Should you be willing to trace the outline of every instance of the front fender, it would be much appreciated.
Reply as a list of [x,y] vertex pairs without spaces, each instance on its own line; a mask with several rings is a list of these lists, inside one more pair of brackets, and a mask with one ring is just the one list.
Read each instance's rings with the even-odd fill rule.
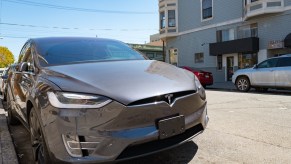
[[46,79],[40,77],[36,82],[35,86],[33,88],[30,92],[29,96],[27,97],[26,104],[26,114],[27,122],[29,125],[28,121],[29,115],[32,107],[36,110],[37,118],[38,116],[41,125],[44,126],[45,124],[43,120],[43,109],[45,109],[48,105],[49,102],[47,96],[47,92],[52,91],[59,91],[61,90],[58,86]]

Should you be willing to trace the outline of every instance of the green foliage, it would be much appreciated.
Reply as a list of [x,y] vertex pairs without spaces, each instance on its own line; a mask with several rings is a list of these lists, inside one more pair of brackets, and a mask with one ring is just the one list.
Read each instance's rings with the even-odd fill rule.
[[10,50],[6,47],[4,47],[0,46],[0,68],[3,68],[8,66],[12,64],[13,62],[14,64],[14,57]]

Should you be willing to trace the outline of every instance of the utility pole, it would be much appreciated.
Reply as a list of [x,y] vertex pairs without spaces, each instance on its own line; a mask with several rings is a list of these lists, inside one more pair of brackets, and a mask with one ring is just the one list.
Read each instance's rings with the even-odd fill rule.
[[163,51],[162,49],[163,53],[163,61],[166,62],[165,59],[166,58],[165,51],[165,45],[164,40],[162,40],[163,46]]

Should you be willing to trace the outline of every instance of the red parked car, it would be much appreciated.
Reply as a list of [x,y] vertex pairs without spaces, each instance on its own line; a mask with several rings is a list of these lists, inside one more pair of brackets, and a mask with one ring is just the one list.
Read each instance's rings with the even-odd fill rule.
[[194,73],[198,78],[200,82],[203,86],[205,89],[207,85],[212,85],[213,83],[213,76],[211,72],[207,72],[202,70],[196,69],[198,68],[193,68],[186,66],[182,66],[181,68],[185,69]]

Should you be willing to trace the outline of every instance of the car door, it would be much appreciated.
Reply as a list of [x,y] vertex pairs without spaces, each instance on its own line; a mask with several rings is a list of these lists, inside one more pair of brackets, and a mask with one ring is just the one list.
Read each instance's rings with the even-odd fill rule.
[[276,69],[276,65],[278,60],[277,58],[273,58],[266,60],[261,63],[255,68],[254,69],[251,76],[252,81],[251,82],[253,86],[275,86],[276,84],[275,78],[275,74],[274,70]]
[[276,87],[291,87],[291,57],[282,57],[278,59],[278,61],[277,66],[275,71]]
[[15,108],[18,114],[23,120],[27,121],[26,112],[26,103],[27,99],[29,96],[30,92],[29,92],[32,86],[34,77],[34,61],[33,56],[31,52],[31,48],[30,44],[27,44],[26,47],[24,47],[22,55],[24,56],[19,64],[19,69],[21,69],[21,65],[24,63],[27,63],[27,70],[22,71],[20,70],[17,73],[16,75],[15,73],[14,80],[13,88],[14,94]]

